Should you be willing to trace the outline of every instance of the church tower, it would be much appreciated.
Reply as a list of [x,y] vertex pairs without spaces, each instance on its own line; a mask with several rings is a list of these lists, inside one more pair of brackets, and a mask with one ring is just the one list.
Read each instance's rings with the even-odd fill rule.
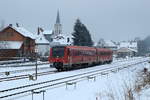
[[56,22],[54,26],[54,30],[53,33],[54,31],[54,36],[56,36],[60,34],[62,34],[62,26],[60,22],[59,10],[58,12],[57,10],[57,15]]

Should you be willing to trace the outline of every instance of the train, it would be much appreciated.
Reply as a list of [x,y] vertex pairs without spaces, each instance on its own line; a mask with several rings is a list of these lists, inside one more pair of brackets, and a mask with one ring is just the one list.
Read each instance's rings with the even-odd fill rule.
[[78,68],[82,68],[90,66],[103,64],[108,63],[108,64],[112,62],[113,58],[112,56],[113,54],[112,50],[111,50],[104,48],[89,47],[85,46],[55,46],[50,49],[50,54],[48,58],[48,60],[52,65],[55,68],[59,71],[64,71]]

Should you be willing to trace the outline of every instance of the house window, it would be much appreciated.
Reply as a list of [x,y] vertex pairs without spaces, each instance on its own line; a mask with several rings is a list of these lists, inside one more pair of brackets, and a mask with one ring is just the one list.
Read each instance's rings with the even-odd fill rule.
[[67,44],[70,40],[69,37],[68,39],[67,37]]

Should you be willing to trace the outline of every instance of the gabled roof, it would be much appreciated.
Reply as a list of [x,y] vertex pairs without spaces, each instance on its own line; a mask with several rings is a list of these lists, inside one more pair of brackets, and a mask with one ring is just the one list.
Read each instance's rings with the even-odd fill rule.
[[123,47],[117,50],[119,51],[116,52],[137,52],[137,50],[129,48]]
[[117,45],[115,45],[115,43],[111,40],[105,40],[105,42],[104,46],[107,47],[117,47]]
[[32,39],[36,39],[36,35],[32,33],[24,28],[19,26],[20,27],[14,26],[9,26],[0,31],[6,30],[4,29],[9,28],[11,28],[19,33],[25,37],[28,37]]
[[[58,35],[53,38],[53,42],[57,42],[61,44],[65,44],[68,45],[72,44],[73,40],[72,42],[72,34],[60,34]],[[69,38],[69,42],[68,40]]]
[[32,39],[36,39],[36,36],[35,35],[24,28],[19,26],[19,27],[14,26],[10,27],[12,28],[21,34],[26,37],[28,37]]
[[43,34],[44,33],[39,33],[41,34],[37,35],[37,39],[35,40],[36,44],[49,44],[49,41],[47,40],[46,39]]

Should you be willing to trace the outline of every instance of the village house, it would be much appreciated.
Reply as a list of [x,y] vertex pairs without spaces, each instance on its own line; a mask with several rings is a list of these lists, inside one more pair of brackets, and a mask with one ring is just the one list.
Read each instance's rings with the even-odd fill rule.
[[44,31],[42,30],[40,29],[42,28],[38,28],[37,37],[35,41],[36,45],[36,49],[39,56],[49,56],[50,47],[50,43],[46,38],[44,35]]
[[107,48],[113,51],[113,56],[116,56],[117,54],[117,44],[113,41],[112,40],[108,40],[100,39],[98,43],[94,45],[97,47],[102,48]]
[[34,55],[35,49],[35,37],[36,39],[35,35],[24,28],[20,26],[18,25],[20,24],[16,24],[16,26],[13,26],[11,23],[10,25],[6,27],[0,31],[0,57],[2,58],[9,57],[7,58],[12,57],[27,57],[32,56],[33,53]]
[[124,47],[123,47],[117,50],[117,57],[125,58],[130,57],[136,56],[137,52],[135,49],[128,48]]
[[136,56],[138,51],[137,46],[137,42],[135,41],[122,41],[124,42],[120,42],[118,48],[117,53],[117,57],[123,57],[123,58],[127,57],[131,57]]

